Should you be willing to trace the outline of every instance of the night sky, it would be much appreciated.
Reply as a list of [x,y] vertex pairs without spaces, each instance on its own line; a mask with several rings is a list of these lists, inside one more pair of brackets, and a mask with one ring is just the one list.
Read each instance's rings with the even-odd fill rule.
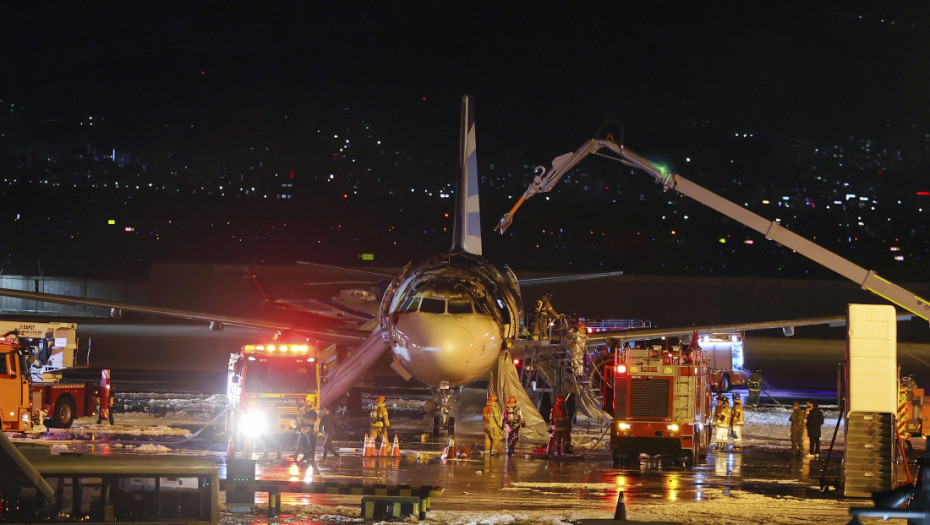
[[127,137],[143,141],[154,125],[195,123],[203,128],[202,147],[219,147],[215,142],[248,126],[248,117],[265,112],[306,119],[321,108],[347,106],[366,114],[399,139],[456,150],[456,102],[464,92],[476,96],[481,147],[516,147],[548,155],[574,148],[612,118],[623,122],[631,142],[651,145],[675,122],[709,120],[745,130],[865,131],[888,121],[930,123],[930,63],[927,59],[930,5],[925,2],[871,2],[759,3],[651,2],[516,3],[275,2],[269,3],[55,2],[3,10],[0,98],[55,112],[101,115]]
[[[560,3],[476,2],[197,2],[62,2],[5,4],[0,11],[0,101],[25,109],[30,118],[45,119],[42,140],[64,143],[94,140],[98,152],[127,151],[144,162],[194,162],[205,176],[250,165],[241,156],[253,145],[289,152],[272,170],[298,170],[300,175],[330,169],[313,163],[322,150],[317,132],[328,122],[366,121],[384,141],[383,150],[426,161],[432,178],[453,180],[458,149],[459,101],[465,92],[475,96],[479,170],[517,178],[522,192],[532,167],[578,147],[584,140],[612,132],[631,148],[655,160],[678,159],[705,125],[719,132],[765,135],[764,145],[807,136],[824,145],[837,138],[871,137],[888,128],[930,129],[930,2],[608,2]],[[70,235],[71,223],[39,217],[39,222],[53,237],[39,239],[25,222],[17,224],[16,241],[0,239],[8,271],[31,271],[44,247],[64,238],[76,245],[89,234]],[[151,219],[147,232],[164,240],[136,262],[152,261],[167,252],[170,203],[153,202],[169,212]],[[339,231],[342,212],[359,217],[356,209],[337,201],[331,210],[304,205],[300,213],[318,212],[322,230]],[[286,249],[306,242],[305,238],[265,242],[265,230],[253,235],[278,251],[278,261],[319,255]],[[649,212],[628,211],[628,238],[648,228],[656,204],[648,201]],[[405,261],[448,245],[442,224],[418,252],[398,254]],[[374,217],[396,214],[397,202],[379,194],[366,201],[384,204],[384,210],[366,209]],[[251,221],[234,209],[215,221],[240,220],[226,240],[244,234],[240,223]],[[486,206],[483,213],[492,220],[509,206],[509,194]],[[641,244],[616,235],[611,251],[632,253]],[[179,241],[175,249],[192,254],[201,243],[201,233],[188,230],[193,250]],[[101,134],[68,135],[93,117]],[[110,204],[81,205],[80,211],[93,226],[106,218],[84,213]],[[379,181],[377,191],[402,190],[408,180]],[[121,204],[140,225],[146,213],[129,200]],[[627,269],[611,252],[593,262]],[[47,210],[77,216],[65,199]],[[348,254],[369,249],[358,235]],[[751,175],[774,180],[771,174],[751,168]],[[15,254],[23,242],[34,242],[37,246]],[[521,158],[496,171],[489,165]],[[421,225],[424,219],[408,211],[406,218]],[[107,261],[89,260],[81,272]],[[705,238],[691,237],[699,248],[707,245]],[[16,189],[5,194],[21,205]],[[718,166],[705,165],[703,176]],[[589,223],[608,219],[586,216]],[[707,272],[707,263],[691,271]]]

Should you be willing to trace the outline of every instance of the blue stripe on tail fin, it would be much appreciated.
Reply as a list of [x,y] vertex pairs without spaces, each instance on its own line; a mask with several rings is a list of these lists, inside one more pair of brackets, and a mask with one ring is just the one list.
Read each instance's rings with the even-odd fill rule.
[[482,247],[480,225],[480,214],[476,148],[474,111],[471,102],[470,96],[464,95],[462,106],[462,123],[460,149],[460,175],[457,191],[455,223],[454,222],[452,251],[463,251],[477,255],[482,255]]

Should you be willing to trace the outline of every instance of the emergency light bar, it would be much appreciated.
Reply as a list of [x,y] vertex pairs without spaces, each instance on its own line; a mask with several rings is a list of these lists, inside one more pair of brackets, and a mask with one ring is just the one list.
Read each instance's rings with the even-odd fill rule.
[[284,355],[289,354],[304,354],[313,353],[313,349],[308,345],[286,345],[267,344],[265,345],[244,345],[242,348],[244,354]]

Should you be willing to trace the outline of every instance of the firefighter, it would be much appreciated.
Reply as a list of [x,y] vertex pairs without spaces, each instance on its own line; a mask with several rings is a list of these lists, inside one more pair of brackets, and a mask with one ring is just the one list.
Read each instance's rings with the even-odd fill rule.
[[791,434],[792,454],[798,456],[804,456],[804,438],[806,411],[806,407],[802,408],[798,402],[794,402],[792,406],[793,411],[790,417],[791,427]]
[[297,461],[299,456],[303,454],[301,462],[315,463],[315,456],[317,437],[316,433],[317,421],[317,414],[312,405],[313,395],[306,395],[304,404],[298,410],[296,422],[296,429],[298,433],[297,445],[293,460]]
[[482,415],[484,427],[485,443],[485,454],[489,456],[500,452],[501,441],[503,436],[502,425],[502,418],[496,395],[492,393],[488,396]]
[[716,433],[716,444],[715,449],[718,451],[724,451],[728,444],[730,428],[730,410],[727,398],[722,395],[718,397],[718,403],[714,414]]
[[734,405],[731,412],[730,424],[732,429],[733,442],[732,450],[741,451],[742,433],[742,428],[744,424],[744,418],[743,407],[741,401],[741,396],[738,394],[734,394]]
[[749,397],[746,405],[757,407],[759,406],[760,395],[763,382],[763,377],[760,368],[756,368],[753,372],[747,379],[747,386],[749,393]]
[[532,340],[549,340],[549,324],[551,320],[559,316],[551,304],[552,293],[546,293],[538,298],[534,311],[535,315],[535,319],[532,330]]
[[815,458],[819,458],[820,448],[821,428],[824,422],[824,415],[818,406],[817,401],[809,400],[807,403],[807,416],[805,424],[810,443],[810,447],[807,456]]
[[566,330],[563,339],[563,344],[569,348],[568,355],[572,373],[577,381],[582,379],[584,375],[584,355],[587,339],[584,321],[579,321],[574,329]]
[[506,436],[507,454],[512,456],[515,452],[515,448],[519,440],[519,432],[521,428],[526,426],[522,411],[517,405],[516,396],[510,396],[502,415],[502,426]]
[[319,429],[323,438],[323,445],[322,460],[326,460],[327,456],[327,453],[331,453],[333,457],[338,458],[339,454],[335,449],[333,443],[334,435],[337,429],[333,416],[327,408],[323,408],[319,424]]
[[384,440],[388,438],[388,431],[390,424],[384,395],[379,395],[370,413],[370,435],[377,440]]
[[564,396],[558,396],[555,403],[550,412],[550,431],[552,435],[547,448],[547,452],[550,456],[557,454],[562,455],[569,454],[571,449],[571,416],[566,406]]

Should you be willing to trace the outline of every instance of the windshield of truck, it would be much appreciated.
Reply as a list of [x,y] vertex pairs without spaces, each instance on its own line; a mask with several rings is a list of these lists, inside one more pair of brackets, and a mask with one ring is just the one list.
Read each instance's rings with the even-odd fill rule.
[[245,392],[253,393],[308,393],[316,391],[317,382],[314,364],[301,359],[257,359],[253,361],[248,361],[243,372]]

